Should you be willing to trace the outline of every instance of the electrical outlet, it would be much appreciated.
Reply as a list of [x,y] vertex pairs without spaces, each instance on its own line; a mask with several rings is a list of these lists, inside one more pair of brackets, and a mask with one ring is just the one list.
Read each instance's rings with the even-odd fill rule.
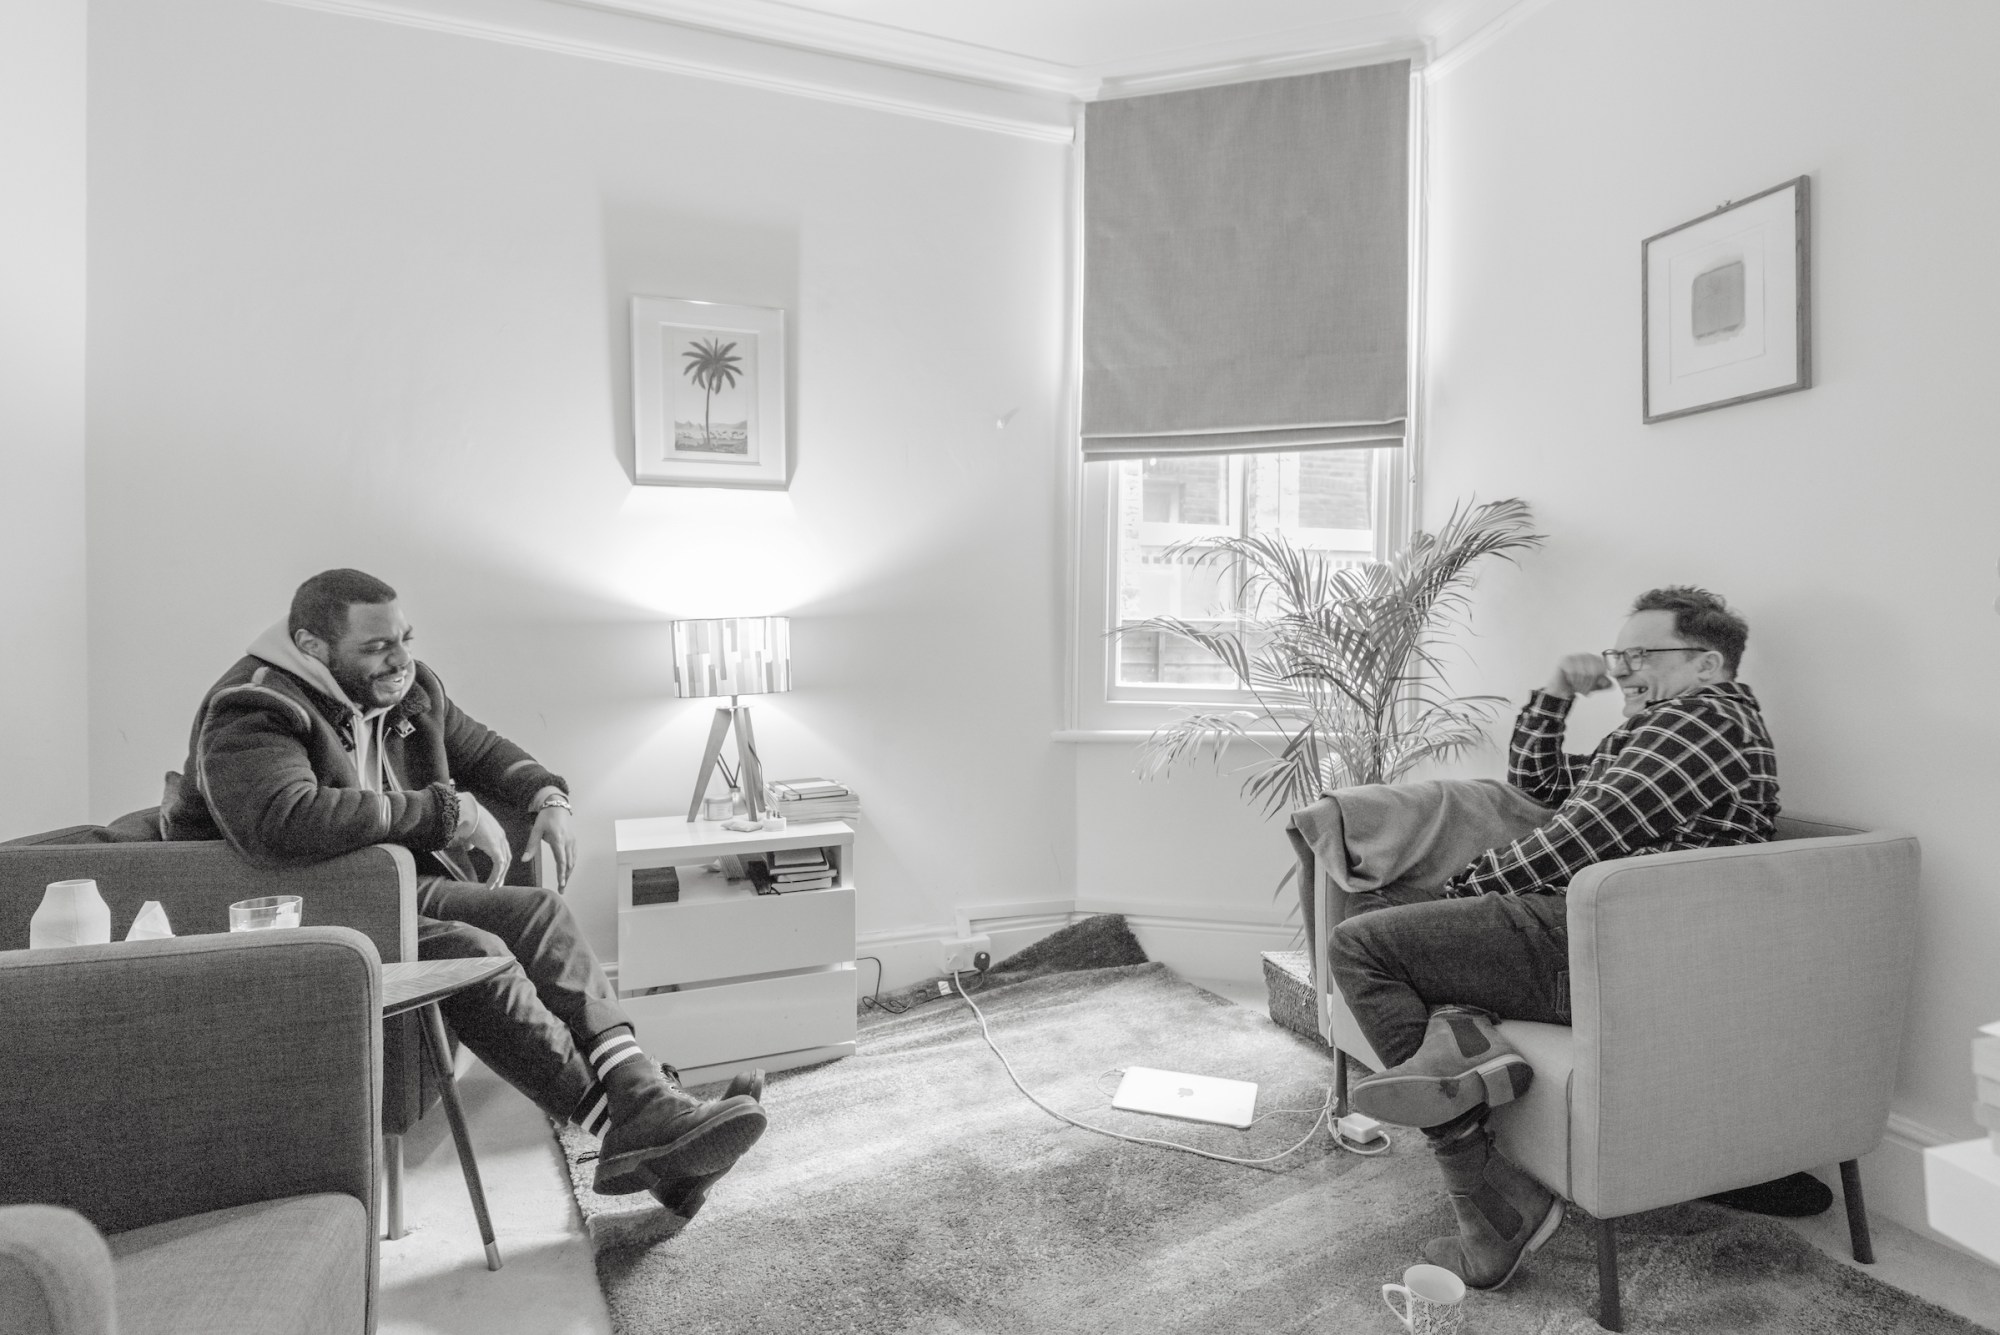
[[990,954],[992,943],[990,936],[984,934],[941,940],[943,972],[972,972],[976,968],[975,957],[983,953]]

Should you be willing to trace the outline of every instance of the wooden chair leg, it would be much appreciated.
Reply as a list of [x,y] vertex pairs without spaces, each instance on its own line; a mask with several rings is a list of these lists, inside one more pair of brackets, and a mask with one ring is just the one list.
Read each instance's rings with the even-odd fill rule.
[[1349,1089],[1349,1076],[1346,1056],[1336,1047],[1332,1049],[1336,1066],[1334,1098],[1334,1116],[1336,1120],[1346,1116],[1350,1110],[1348,1105]]
[[1839,1164],[1853,1257],[1858,1263],[1871,1264],[1875,1261],[1865,1207],[1857,1160],[1847,1160]]
[[436,1065],[440,1080],[440,1092],[481,1237],[489,1270],[498,1271],[502,1263],[466,1121],[455,1083],[454,1067],[439,1005],[433,1003],[420,1008],[426,1045]]
[[1598,1220],[1596,1246],[1597,1252],[1600,1310],[1597,1323],[1604,1329],[1616,1332],[1623,1331],[1623,1324],[1617,1261],[1617,1246],[1614,1221],[1608,1219]]
[[385,1232],[387,1240],[399,1240],[404,1236],[403,1205],[404,1169],[403,1139],[401,1135],[385,1135],[383,1139],[386,1187]]

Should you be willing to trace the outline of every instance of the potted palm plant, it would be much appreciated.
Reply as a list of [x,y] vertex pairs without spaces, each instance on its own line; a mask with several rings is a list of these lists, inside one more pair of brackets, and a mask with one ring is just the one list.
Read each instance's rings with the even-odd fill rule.
[[1244,796],[1272,816],[1309,804],[1331,788],[1396,781],[1422,762],[1446,758],[1482,741],[1502,697],[1450,695],[1440,654],[1446,635],[1461,623],[1478,565],[1491,556],[1509,560],[1542,544],[1525,501],[1510,499],[1456,508],[1435,533],[1418,533],[1393,560],[1341,566],[1276,534],[1197,540],[1169,550],[1202,564],[1225,563],[1233,569],[1241,614],[1232,626],[1203,625],[1161,616],[1120,629],[1163,633],[1198,647],[1223,664],[1250,699],[1245,707],[1195,709],[1142,744],[1142,773],[1159,777],[1208,753],[1217,765],[1230,741],[1241,738],[1261,749],[1243,785]]

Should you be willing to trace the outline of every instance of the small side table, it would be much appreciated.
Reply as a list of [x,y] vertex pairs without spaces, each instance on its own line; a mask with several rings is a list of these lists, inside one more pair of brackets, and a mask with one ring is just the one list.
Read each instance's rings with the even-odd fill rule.
[[[634,1024],[638,1042],[650,1056],[676,1068],[689,1085],[722,1080],[755,1066],[777,1071],[853,1055],[856,1044],[855,886],[850,876],[854,829],[842,821],[790,822],[785,831],[729,831],[720,823],[669,816],[615,821],[618,884],[620,1004]],[[793,849],[825,849],[834,876],[832,887],[770,895],[757,895],[749,881],[730,882],[706,865],[726,855],[746,857]],[[635,897],[635,872],[658,867],[677,868],[679,888],[676,901],[647,904]]]
[[[455,1080],[455,1074],[438,1002],[468,987],[487,980],[515,963],[511,956],[485,956],[383,964],[382,969],[382,1017],[386,1018],[412,1010],[420,1010],[421,1030],[441,1085],[441,1096],[485,1250],[488,1269],[496,1272],[502,1265]],[[400,1219],[400,1200],[391,1204],[392,1218]]]

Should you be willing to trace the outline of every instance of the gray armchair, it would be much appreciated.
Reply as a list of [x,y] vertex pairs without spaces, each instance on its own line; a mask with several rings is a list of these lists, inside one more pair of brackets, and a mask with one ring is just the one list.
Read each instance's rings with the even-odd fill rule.
[[118,1310],[144,1313],[146,1330],[207,1335],[361,1335],[374,1329],[377,1264],[376,1186],[380,1165],[380,968],[368,939],[339,927],[0,953],[0,1071],[0,1156],[0,1330],[55,1335],[116,1335]]
[[[1839,1163],[1855,1259],[1873,1261],[1856,1161],[1878,1145],[1886,1125],[1914,963],[1918,850],[1917,839],[1781,817],[1774,842],[1616,859],[1585,869],[1567,890],[1572,1026],[1505,1021],[1500,1030],[1531,1062],[1537,1077],[1524,1098],[1495,1110],[1490,1122],[1501,1150],[1538,1180],[1597,1219],[1601,1326],[1622,1330],[1614,1221],[1620,1217]],[[1346,898],[1321,875],[1313,888],[1313,969],[1322,1037],[1378,1068],[1341,997],[1326,984],[1327,939]]]
[[[101,841],[107,831],[142,834],[152,813],[142,811],[106,827],[75,827],[0,846],[0,950],[27,948],[30,921],[50,881],[83,877],[94,879],[111,910],[113,939],[122,939],[145,900],[161,901],[177,936],[228,931],[227,905],[244,898],[297,893],[304,901],[304,924],[348,926],[369,938],[384,963],[416,960],[415,864],[407,849],[381,844],[306,867],[274,871],[254,869],[222,842]],[[437,1100],[436,1075],[423,1056],[415,1015],[384,1021],[383,1103],[381,1113],[390,1186],[386,1217],[390,1238],[401,1237],[401,1138]]]

